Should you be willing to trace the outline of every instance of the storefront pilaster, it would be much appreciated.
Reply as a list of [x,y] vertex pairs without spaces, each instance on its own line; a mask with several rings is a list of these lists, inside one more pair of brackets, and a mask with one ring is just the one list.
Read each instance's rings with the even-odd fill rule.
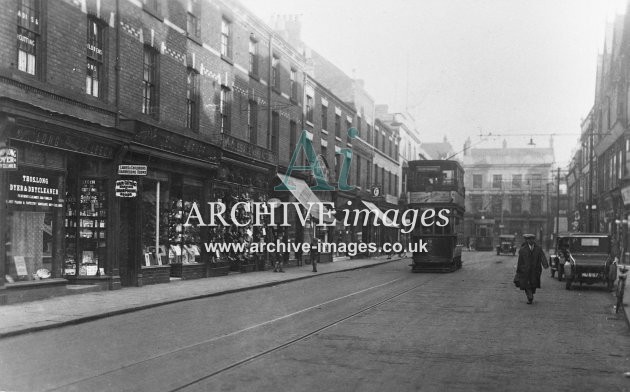
[[[51,272],[52,278],[63,278],[62,269],[65,250],[64,237],[64,232],[60,230],[53,231],[52,242],[52,267]],[[53,227],[60,227],[62,222],[64,222],[64,208],[55,208],[53,211]],[[66,189],[66,181],[65,174],[62,173],[57,176],[60,190]]]
[[[6,241],[4,240],[6,237],[6,224],[0,224],[0,305],[3,305],[7,303],[7,298],[5,290],[5,281],[4,277],[6,273]],[[0,169],[0,222],[7,222],[6,199],[6,194],[5,189],[7,189],[7,183],[6,179],[7,177],[4,171]],[[0,144],[0,149],[4,143],[0,143]]]
[[[6,275],[6,231],[7,229],[5,224],[0,224],[0,305],[3,305],[7,303],[6,289],[4,276]],[[6,171],[1,169],[0,170],[0,222],[7,222],[7,203],[6,205],[7,194],[6,190],[8,186]],[[8,124],[15,121],[7,121],[7,117],[4,115],[0,122],[0,148],[3,148],[7,146],[7,132]]]
[[[142,237],[142,227],[141,223],[144,212],[144,203],[139,201],[139,196],[137,196],[129,202],[135,204],[133,222],[134,220],[132,239],[131,243],[133,256],[129,263],[131,270],[131,276],[135,276],[136,280],[135,284],[139,287],[143,287],[143,272],[141,267],[142,257],[141,259],[142,251],[142,241],[140,240]],[[144,184],[143,177],[137,178],[138,195],[141,195],[144,189]]]
[[[108,198],[110,201],[109,216],[110,222],[107,235],[109,239],[107,254],[107,274],[110,278],[109,285],[109,290],[114,290],[121,289],[119,244],[120,240],[120,231],[115,229],[120,226],[120,198],[116,198],[114,186],[109,186],[108,193]],[[114,183],[113,179],[117,177],[117,169],[127,151],[123,147],[117,154],[110,169],[110,183]]]

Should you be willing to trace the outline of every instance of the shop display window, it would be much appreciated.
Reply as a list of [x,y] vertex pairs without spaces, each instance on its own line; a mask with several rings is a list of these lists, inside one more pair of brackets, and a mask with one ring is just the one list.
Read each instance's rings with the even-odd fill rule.
[[8,228],[7,233],[7,265],[5,278],[8,283],[45,279],[50,278],[52,269],[52,212],[24,211],[9,211],[7,219]]
[[59,175],[48,171],[33,169],[26,169],[8,173],[8,190],[6,202],[7,220],[1,224],[6,225],[5,238],[6,251],[5,258],[5,282],[10,283],[47,279],[59,274],[59,267],[53,267],[53,259],[54,233],[58,232],[56,210],[62,206],[59,201],[60,186]]
[[66,245],[64,272],[65,276],[97,276],[104,275],[106,242],[107,214],[106,196],[107,194],[106,181],[101,179],[88,179],[84,178],[79,181],[69,180],[67,189],[65,225],[66,229],[65,241]]
[[[236,203],[245,202],[246,204],[240,205],[236,213],[236,219],[241,223],[252,221],[251,216],[253,209],[252,202],[263,202],[267,201],[269,197],[267,193],[257,191],[252,188],[233,186],[216,185],[211,198],[214,201],[224,203],[228,212],[232,210],[232,208]],[[243,243],[250,244],[254,242],[258,243],[263,242],[275,242],[275,232],[267,227],[270,218],[265,217],[262,226],[254,226],[251,224],[240,227],[234,225],[227,227],[219,226],[211,228],[209,241],[215,243]],[[217,251],[216,255],[211,255],[211,261],[228,261],[235,267],[243,263],[247,263],[251,262],[252,255],[248,252],[242,253],[237,253],[232,249],[230,253],[222,254]]]
[[174,181],[170,189],[170,196],[167,207],[168,231],[168,258],[170,263],[178,263],[187,264],[201,262],[201,248],[202,244],[200,232],[200,228],[196,225],[184,226],[186,220],[192,209],[193,203],[196,203],[199,209],[202,210],[201,198],[202,190],[201,182],[189,179],[185,181],[179,179]]

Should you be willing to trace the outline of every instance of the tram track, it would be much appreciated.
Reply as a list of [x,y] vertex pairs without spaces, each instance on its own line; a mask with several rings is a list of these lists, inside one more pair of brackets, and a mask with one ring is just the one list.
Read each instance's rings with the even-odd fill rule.
[[[205,340],[164,352],[126,364],[61,385],[55,386],[47,391],[71,390],[85,383],[105,377],[110,377],[118,372],[125,371],[130,371],[135,367],[157,360],[165,359],[182,353],[191,352],[204,346],[218,342],[224,339],[234,337],[239,334],[276,323],[306,312],[318,309],[344,299],[378,288],[386,286],[399,281],[404,278],[398,278],[339,297],[269,320],[221,335],[215,336]],[[432,274],[421,282],[403,290],[394,293],[373,303],[365,305],[353,312],[326,323],[316,329],[258,352],[220,367],[172,389],[166,389],[172,392],[183,390],[239,367],[294,345],[307,339],[312,336],[356,317],[395,299],[405,295],[440,278],[445,274],[439,273]],[[464,262],[463,268],[452,273],[465,272],[466,265],[475,266],[488,262],[492,255],[485,259]]]
[[[72,390],[81,390],[83,385],[104,377],[110,377],[121,371],[130,371],[135,367],[144,365],[155,360],[162,360],[168,357],[194,350],[199,348],[239,334],[276,323],[306,312],[321,308],[341,300],[398,282],[403,278],[392,280],[308,307],[301,310],[237,330],[172,350],[164,352],[102,372],[47,389],[47,391]],[[402,296],[438,279],[440,274],[436,275],[410,287],[390,295],[373,303],[365,305],[353,312],[326,323],[314,330],[299,335],[291,339],[223,366],[206,374],[198,377],[172,389],[168,389],[169,392],[180,391],[222,374],[232,369],[239,367],[305,340],[314,335],[356,317],[381,305]]]
[[255,360],[296,344],[307,339],[312,336],[325,330],[329,329],[358,316],[383,304],[391,301],[423,286],[437,279],[437,276],[389,297],[361,309],[348,315],[336,320],[305,334],[266,350],[235,362],[227,366],[221,368],[178,387],[170,390],[167,392],[174,392],[181,391],[187,388],[233,369],[251,362]]

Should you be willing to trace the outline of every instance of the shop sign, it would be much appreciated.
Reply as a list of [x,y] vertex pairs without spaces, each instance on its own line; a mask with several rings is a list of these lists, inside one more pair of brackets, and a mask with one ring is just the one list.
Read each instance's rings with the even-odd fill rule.
[[151,147],[170,152],[183,155],[190,158],[194,158],[208,162],[218,162],[221,151],[216,147],[203,142],[157,128],[145,125],[139,125],[136,135],[134,137],[134,141]]
[[60,193],[58,177],[54,175],[50,175],[43,172],[33,171],[15,171],[9,173],[8,180],[8,191],[6,203],[10,205],[29,207],[63,207],[63,203],[59,196]]
[[81,137],[77,135],[67,135],[59,133],[46,132],[29,128],[18,128],[10,137],[17,140],[25,141],[31,143],[74,152],[107,158],[113,158],[114,154],[114,147],[96,142],[92,139],[85,137]]
[[137,196],[137,181],[133,180],[116,180],[115,191],[117,197],[132,198]]
[[118,175],[126,175],[139,176],[143,176],[147,175],[147,166],[145,165],[119,165],[118,168]]
[[16,148],[0,148],[0,169],[5,170],[17,170],[18,168],[17,163],[18,165],[18,152]]

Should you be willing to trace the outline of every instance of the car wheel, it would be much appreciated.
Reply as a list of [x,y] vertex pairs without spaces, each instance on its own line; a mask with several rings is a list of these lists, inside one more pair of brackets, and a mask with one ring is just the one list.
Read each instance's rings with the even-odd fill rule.
[[567,291],[568,290],[571,290],[572,281],[571,280],[567,280],[566,283],[565,287]]

